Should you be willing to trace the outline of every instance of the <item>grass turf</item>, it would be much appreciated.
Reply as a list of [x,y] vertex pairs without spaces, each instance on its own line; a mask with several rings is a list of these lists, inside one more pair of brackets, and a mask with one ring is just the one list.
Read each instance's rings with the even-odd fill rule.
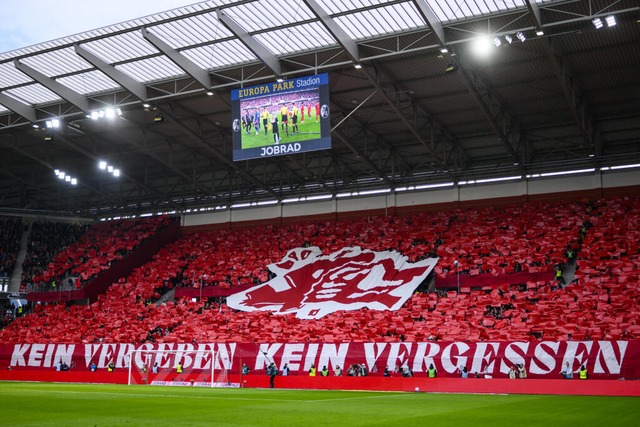
[[635,424],[640,416],[639,398],[618,397],[545,396],[529,395],[470,395],[418,393],[248,389],[210,389],[202,388],[5,382],[0,384],[1,419],[3,425],[18,426],[281,426],[452,426],[562,426],[627,426]]

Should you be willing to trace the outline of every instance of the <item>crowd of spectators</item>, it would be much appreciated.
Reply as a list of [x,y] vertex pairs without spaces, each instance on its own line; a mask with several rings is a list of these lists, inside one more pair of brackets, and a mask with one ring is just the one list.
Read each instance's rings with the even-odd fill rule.
[[0,277],[10,277],[15,267],[17,254],[20,248],[21,237],[24,229],[23,224],[21,219],[16,217],[0,217]]
[[33,277],[40,277],[57,254],[73,243],[79,240],[89,228],[89,224],[83,223],[53,222],[49,221],[36,221],[33,224],[30,232],[26,256],[22,266],[23,270],[22,275],[22,284],[25,289],[33,289]]
[[[382,341],[389,342],[510,340],[629,339],[640,337],[637,304],[640,294],[638,283],[640,263],[636,238],[630,241],[627,236],[637,234],[636,226],[640,221],[640,198],[627,201],[605,201],[601,210],[585,203],[530,204],[501,210],[519,216],[504,229],[503,215],[495,221],[495,210],[487,208],[414,215],[405,217],[378,217],[334,223],[316,223],[282,227],[217,231],[188,235],[160,250],[153,260],[137,269],[127,278],[112,286],[107,293],[88,307],[58,305],[43,307],[18,322],[30,334],[25,337],[16,329],[7,330],[0,337],[4,342],[133,342],[281,342]],[[219,301],[211,303],[181,299],[160,305],[151,304],[176,285],[230,287],[269,280],[267,265],[279,261],[290,248],[308,245],[319,246],[326,254],[349,245],[376,250],[399,249],[412,259],[449,251],[467,262],[477,256],[484,261],[497,258],[509,264],[522,260],[523,268],[533,267],[534,259],[565,257],[567,245],[575,239],[583,244],[575,255],[580,276],[578,282],[552,292],[554,280],[512,286],[499,284],[481,290],[415,293],[399,311],[360,310],[333,313],[318,320],[301,320],[292,315],[274,316],[267,312],[235,312]],[[516,246],[498,234],[522,230],[512,236]],[[470,224],[462,231],[447,231],[454,224]],[[482,255],[494,243],[500,255]],[[537,248],[545,246],[544,256],[536,258]],[[594,225],[583,233],[586,220]],[[482,230],[473,227],[482,223]]]

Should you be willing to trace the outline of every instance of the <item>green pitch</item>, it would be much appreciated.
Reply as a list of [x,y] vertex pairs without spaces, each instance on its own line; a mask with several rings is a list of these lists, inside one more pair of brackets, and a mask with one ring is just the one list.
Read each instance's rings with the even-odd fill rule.
[[387,392],[361,392],[253,389],[207,389],[201,388],[4,382],[0,384],[1,419],[4,426],[283,426],[291,427],[332,426],[516,426],[520,427],[529,426],[634,426],[640,416],[640,402],[639,398],[512,395],[467,395]]
[[[311,120],[307,120],[303,123],[298,122],[299,133],[293,135],[291,122],[289,125],[289,137],[286,133],[279,122],[281,143],[279,144],[297,142],[320,138],[320,122],[315,123],[315,115]],[[242,128],[242,148],[244,149],[274,145],[273,135],[270,125],[266,136],[261,122],[260,132],[256,135],[255,128],[252,127],[248,135]]]

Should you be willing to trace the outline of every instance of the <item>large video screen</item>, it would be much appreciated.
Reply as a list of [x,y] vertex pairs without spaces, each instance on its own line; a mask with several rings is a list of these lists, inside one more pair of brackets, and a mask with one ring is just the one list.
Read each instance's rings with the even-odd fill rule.
[[232,104],[233,158],[234,161],[285,155],[327,149],[331,148],[331,129],[329,107],[328,73],[327,73],[232,90],[231,96]]

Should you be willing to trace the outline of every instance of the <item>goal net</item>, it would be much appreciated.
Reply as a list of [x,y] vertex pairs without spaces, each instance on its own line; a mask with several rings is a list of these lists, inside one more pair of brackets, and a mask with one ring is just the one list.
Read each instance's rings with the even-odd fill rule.
[[139,349],[129,352],[129,361],[128,384],[133,385],[195,386],[206,387],[225,387],[230,385],[227,369],[228,361],[224,361],[217,358],[218,353],[211,350],[153,350]]

